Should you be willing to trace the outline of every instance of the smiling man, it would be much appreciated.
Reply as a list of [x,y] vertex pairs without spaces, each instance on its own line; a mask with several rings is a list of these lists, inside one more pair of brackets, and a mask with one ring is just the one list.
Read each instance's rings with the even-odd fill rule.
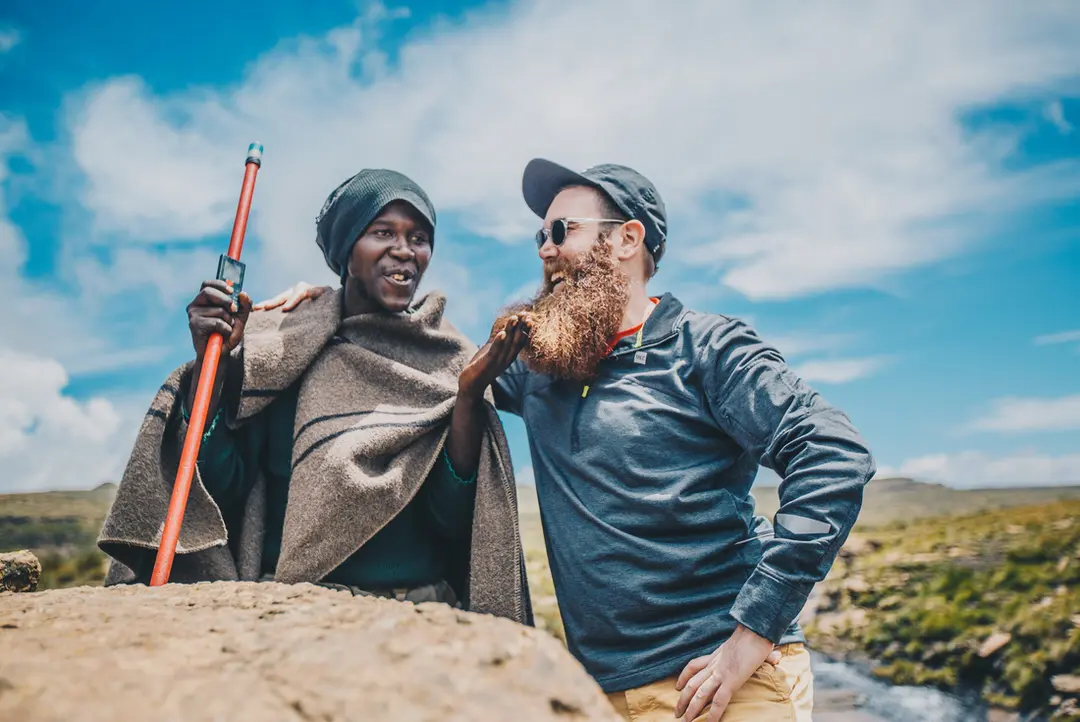
[[[539,296],[496,321],[493,338],[517,318],[524,318],[531,338],[519,357],[494,383],[498,408],[521,416],[526,424],[552,574],[570,649],[597,680],[626,720],[701,719],[728,721],[810,720],[813,675],[797,618],[815,582],[824,578],[860,511],[863,488],[876,470],[870,451],[844,414],[830,405],[787,367],[780,354],[741,320],[687,308],[671,293],[655,296],[646,291],[666,248],[666,208],[652,183],[628,167],[608,164],[579,173],[537,158],[523,172],[525,202],[545,222],[536,239],[544,273]],[[760,462],[782,477],[775,524],[755,515],[750,491]]]
[[220,332],[226,340],[172,575],[172,581],[234,579],[316,583],[400,600],[441,602],[529,623],[531,618],[506,442],[487,387],[512,359],[524,338],[504,334],[480,352],[442,317],[446,298],[438,291],[413,299],[434,252],[435,211],[422,188],[393,170],[366,170],[343,182],[328,198],[317,221],[317,241],[329,266],[342,279],[342,288],[285,315],[281,310],[254,310],[246,293],[235,304],[224,281],[206,281],[187,309],[195,358],[164,383],[146,418],[98,544],[114,558],[108,582],[146,582],[152,568],[194,394],[209,336]]
[[[498,409],[523,417],[527,430],[549,562],[569,647],[627,721],[646,722],[674,719],[738,722],[809,721],[813,704],[813,676],[798,617],[815,583],[824,579],[862,509],[863,489],[877,469],[871,452],[848,418],[793,373],[777,350],[740,319],[688,309],[671,293],[654,296],[646,290],[666,250],[667,224],[664,204],[654,185],[630,167],[606,164],[579,173],[539,158],[529,163],[522,178],[525,201],[545,223],[535,236],[544,273],[538,295],[501,315],[473,364],[491,378]],[[772,522],[755,514],[751,490],[760,464],[780,475],[780,507]],[[303,284],[269,302],[290,307],[326,292]]]

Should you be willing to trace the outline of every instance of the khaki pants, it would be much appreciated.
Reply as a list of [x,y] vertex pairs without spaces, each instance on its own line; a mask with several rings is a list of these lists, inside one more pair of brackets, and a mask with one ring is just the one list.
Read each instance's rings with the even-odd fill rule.
[[[722,718],[723,722],[811,722],[813,699],[813,676],[810,666],[810,654],[800,642],[779,647],[783,658],[776,667],[764,662],[733,696]],[[676,676],[637,688],[609,694],[608,698],[626,722],[673,722],[675,708],[681,693],[675,689]],[[704,721],[709,711],[708,706],[694,722]]]

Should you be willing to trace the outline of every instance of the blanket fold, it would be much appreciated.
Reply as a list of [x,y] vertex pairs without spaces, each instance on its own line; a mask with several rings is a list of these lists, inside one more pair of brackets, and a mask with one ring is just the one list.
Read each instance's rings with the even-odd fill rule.
[[[355,552],[409,503],[442,453],[456,396],[458,375],[476,348],[444,318],[445,296],[430,292],[403,314],[373,313],[342,319],[341,289],[284,314],[279,309],[251,314],[241,346],[232,352],[228,381],[222,395],[226,424],[237,429],[265,409],[279,394],[299,382],[289,494],[280,555],[274,577],[279,582],[317,582]],[[190,363],[174,371],[158,391],[143,422],[98,543],[114,559],[106,583],[148,580],[160,539],[186,428],[179,409],[192,372]],[[516,492],[508,445],[489,390],[485,397],[486,423],[482,438],[465,593],[466,608],[532,624],[517,514]],[[265,510],[265,481],[258,476],[234,539],[229,538],[229,526],[195,470],[171,580],[259,579]]]

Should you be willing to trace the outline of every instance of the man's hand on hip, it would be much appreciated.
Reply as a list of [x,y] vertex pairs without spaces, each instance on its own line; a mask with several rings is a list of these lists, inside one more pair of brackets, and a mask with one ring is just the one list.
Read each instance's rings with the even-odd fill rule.
[[729,639],[719,646],[714,653],[691,660],[679,676],[676,686],[682,693],[676,706],[676,717],[683,717],[687,720],[694,720],[711,701],[712,707],[707,718],[708,722],[719,722],[734,693],[746,682],[764,661],[774,665],[779,663],[781,655],[772,642],[740,624]]

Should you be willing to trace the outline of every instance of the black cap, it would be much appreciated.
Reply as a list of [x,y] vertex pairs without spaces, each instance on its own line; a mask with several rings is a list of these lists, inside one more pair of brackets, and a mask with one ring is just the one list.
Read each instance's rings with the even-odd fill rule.
[[654,185],[646,178],[631,168],[614,164],[600,164],[579,173],[544,159],[537,158],[529,162],[524,172],[522,185],[524,198],[530,209],[539,217],[544,218],[550,205],[561,190],[571,186],[589,186],[601,191],[626,215],[641,222],[646,231],[645,245],[658,265],[666,247],[666,213],[664,203]]

